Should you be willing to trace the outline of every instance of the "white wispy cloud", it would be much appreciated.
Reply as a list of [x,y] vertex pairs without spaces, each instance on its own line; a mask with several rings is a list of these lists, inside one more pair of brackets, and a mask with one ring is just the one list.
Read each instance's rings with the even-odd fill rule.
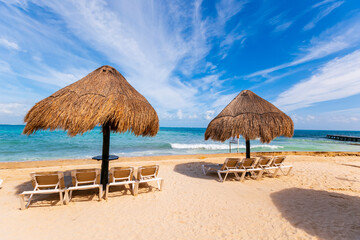
[[360,50],[357,50],[343,57],[333,59],[320,68],[319,71],[308,79],[296,84],[292,87],[279,95],[274,104],[284,110],[288,111],[308,107],[316,103],[339,99],[355,95],[360,93]]
[[279,32],[284,31],[289,28],[292,24],[294,22],[290,21],[287,21],[289,22],[285,22],[280,24],[275,27],[274,32]]
[[183,119],[184,115],[183,117],[183,113],[181,109],[180,108],[177,112],[177,114],[176,114],[179,120]]
[[233,94],[229,94],[218,96],[216,100],[212,103],[212,107],[215,108],[224,107],[228,104],[235,98],[238,93],[231,93]]
[[350,20],[346,21],[334,26],[327,30],[326,30],[317,37],[312,38],[309,42],[308,46],[302,47],[300,48],[301,52],[299,53],[297,58],[292,61],[273,67],[255,72],[246,76],[248,78],[259,76],[265,76],[270,73],[275,72],[282,69],[295,66],[314,60],[323,58],[339,51],[353,47],[358,45],[360,40],[360,25],[359,16],[357,16]]
[[12,71],[11,67],[9,63],[0,59],[0,72],[7,73],[12,73]]
[[[316,15],[314,19],[304,26],[304,29],[305,31],[314,28],[317,23],[328,15],[334,10],[339,7],[345,2],[343,1],[339,1],[334,3],[329,6],[328,6],[322,10]],[[316,6],[316,7],[320,6],[324,4],[329,3],[329,1],[328,1],[326,3],[322,2],[324,3],[320,5],[317,4],[315,5],[312,7]]]
[[206,117],[205,115],[206,120],[210,120],[214,118],[215,111],[213,110],[209,110],[207,111],[206,112]]
[[289,13],[285,12],[283,12],[269,19],[268,22],[270,25],[274,26],[274,32],[280,32],[284,31],[290,27],[293,24],[294,20],[286,20],[286,18],[285,16]]
[[[196,1],[191,4],[184,4],[180,1],[174,1],[163,4],[158,2],[140,2],[134,1],[108,2],[100,1],[70,1],[52,2],[34,1],[37,5],[44,6],[49,9],[62,19],[74,35],[105,56],[112,62],[116,64],[124,75],[132,85],[148,98],[150,102],[156,106],[159,112],[169,112],[179,109],[189,109],[190,113],[198,110],[198,99],[203,99],[202,92],[210,87],[214,89],[221,88],[220,74],[214,68],[209,69],[210,73],[204,76],[200,85],[195,81],[188,81],[194,74],[210,65],[206,58],[213,46],[211,42],[212,38],[224,38],[223,48],[229,49],[233,43],[243,38],[243,34],[237,35],[236,30],[232,34],[226,35],[225,27],[227,22],[242,9],[246,1],[231,1],[221,0],[216,7],[217,16],[203,18],[201,6],[203,1]],[[180,79],[172,73],[180,69],[188,78]],[[65,73],[61,76],[54,76],[58,79],[66,77]],[[78,75],[71,74],[68,79],[73,79]]]
[[313,5],[312,4],[312,8],[316,8],[323,5],[334,2],[335,1],[337,0],[324,0],[320,2]]
[[26,104],[16,103],[0,103],[0,116],[4,115],[11,116],[23,116],[26,111],[29,110],[30,106]]
[[20,48],[16,42],[8,40],[9,39],[4,38],[0,38],[0,46],[2,46],[9,49],[15,50],[19,51],[17,50],[20,50]]

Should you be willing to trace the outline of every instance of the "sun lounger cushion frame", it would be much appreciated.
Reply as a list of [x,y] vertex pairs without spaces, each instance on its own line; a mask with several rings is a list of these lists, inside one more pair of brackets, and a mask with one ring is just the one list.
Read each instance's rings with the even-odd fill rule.
[[[31,202],[33,196],[37,194],[47,194],[58,193],[60,198],[60,203],[62,206],[63,202],[63,194],[66,189],[65,187],[64,180],[64,176],[63,172],[56,171],[54,172],[47,172],[31,173],[30,175],[31,177],[31,181],[34,188],[32,191],[25,191],[20,194],[19,193],[20,201],[20,206],[21,210],[28,208]],[[28,200],[26,204],[25,203],[25,197],[26,195],[30,195]]]
[[105,195],[105,199],[108,199],[109,188],[112,186],[128,185],[131,186],[131,190],[133,195],[135,195],[135,190],[136,182],[133,177],[134,172],[134,168],[132,167],[114,167],[110,169],[109,174],[109,182],[106,187]]
[[158,175],[159,169],[159,165],[152,165],[148,166],[142,166],[138,168],[136,184],[135,189],[135,197],[138,193],[138,188],[140,183],[150,182],[155,181],[157,184],[157,188],[161,191],[163,188],[163,178],[159,178]]
[[72,192],[76,190],[98,189],[99,193],[99,201],[103,200],[102,199],[103,193],[103,185],[100,184],[100,169],[80,169],[76,170],[72,170],[71,172],[72,182],[72,186],[67,188],[65,191],[65,203],[67,204],[71,201],[72,197]]

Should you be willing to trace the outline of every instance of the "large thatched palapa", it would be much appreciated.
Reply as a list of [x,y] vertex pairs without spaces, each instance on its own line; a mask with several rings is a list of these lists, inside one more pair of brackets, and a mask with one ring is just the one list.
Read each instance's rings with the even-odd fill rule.
[[249,90],[244,90],[233,99],[209,124],[205,133],[205,140],[211,139],[223,142],[229,138],[242,136],[246,141],[247,157],[250,157],[250,145],[249,141],[260,137],[260,142],[267,143],[279,136],[293,137],[294,125],[292,119],[272,104]]
[[103,162],[102,169],[102,183],[107,182],[107,178],[109,151],[109,141],[110,131],[122,133],[127,131],[131,132],[137,136],[155,136],[159,129],[159,123],[157,113],[147,100],[129,84],[126,80],[115,68],[108,66],[102,66],[78,81],[56,92],[50,96],[37,103],[27,114],[24,120],[27,123],[24,129],[23,133],[28,135],[33,133],[38,130],[48,130],[62,129],[67,130],[69,136],[73,136],[83,133],[92,129],[98,125],[102,126],[104,137],[103,151],[102,158]]
[[73,136],[81,134],[94,128],[95,126],[109,124],[111,131],[122,133],[123,132],[130,131],[136,135],[153,136],[157,134],[159,128],[158,117],[156,112],[146,99],[129,84],[126,80],[115,68],[108,66],[102,66],[78,81],[68,86],[61,89],[50,96],[37,103],[26,115],[24,121],[27,123],[23,133],[29,135],[40,129],[51,129],[49,130],[62,129],[67,130],[69,136]]

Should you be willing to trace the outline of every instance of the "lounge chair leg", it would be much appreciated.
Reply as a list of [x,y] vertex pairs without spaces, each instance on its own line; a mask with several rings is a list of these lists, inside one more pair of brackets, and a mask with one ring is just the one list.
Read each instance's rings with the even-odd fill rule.
[[222,183],[224,181],[222,177],[220,172],[218,171],[217,171],[219,178],[219,179]]
[[31,194],[28,200],[28,203],[26,204],[26,208],[28,208],[31,202],[31,200],[33,196],[33,194]]
[[69,201],[71,201],[72,197],[72,190],[70,190],[69,195]]
[[138,189],[139,183],[135,183],[134,196],[137,196],[138,194]]
[[234,172],[236,180],[238,180],[239,182],[240,178],[238,174],[238,173],[235,172],[235,174]]
[[135,185],[133,182],[131,185],[131,192],[133,196],[135,195],[134,190],[135,192]]
[[205,171],[205,167],[206,166],[202,165],[202,170],[204,175],[207,175],[207,172]]
[[244,171],[241,176],[240,181],[243,182],[246,174],[246,171]]
[[108,200],[108,196],[109,188],[111,186],[107,185],[106,187],[105,196],[105,200]]
[[278,167],[274,172],[272,177],[276,178],[275,177],[277,176],[279,169]]
[[102,184],[99,188],[99,201],[102,201],[103,193],[103,188]]
[[24,196],[22,193],[20,196],[19,194],[20,202],[20,208],[21,210],[25,210],[26,208],[25,203]]
[[69,195],[69,191],[67,190],[65,190],[65,203],[66,205],[69,204],[70,199]]
[[264,170],[261,170],[258,174],[256,178],[256,180],[258,180],[262,177]]
[[63,201],[63,195],[62,194],[64,193],[60,192],[59,193],[61,206],[62,205],[64,204]]
[[226,173],[223,181],[225,181],[227,177],[228,173],[227,171]]

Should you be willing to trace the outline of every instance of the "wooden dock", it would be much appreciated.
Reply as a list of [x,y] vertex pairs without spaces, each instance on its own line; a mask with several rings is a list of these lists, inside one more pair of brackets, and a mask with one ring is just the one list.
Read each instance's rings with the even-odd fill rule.
[[338,140],[341,141],[345,141],[360,142],[360,137],[352,136],[336,135],[327,135],[326,137],[330,139]]

